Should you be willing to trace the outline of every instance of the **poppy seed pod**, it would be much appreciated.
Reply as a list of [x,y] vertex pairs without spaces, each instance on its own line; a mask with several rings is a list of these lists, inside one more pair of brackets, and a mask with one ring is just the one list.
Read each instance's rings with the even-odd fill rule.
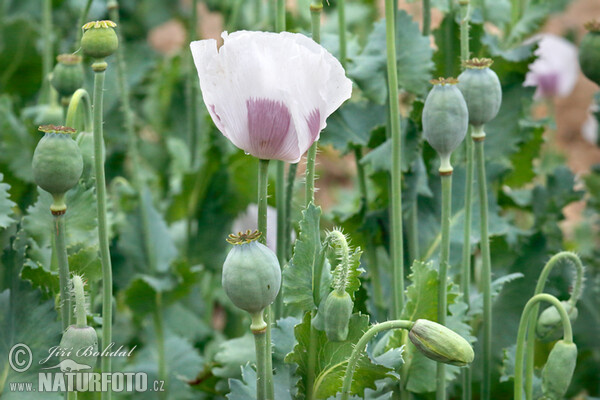
[[53,195],[55,202],[52,209],[63,207],[62,199],[67,191],[74,187],[78,182],[83,170],[83,161],[81,153],[77,143],[72,139],[71,134],[76,133],[74,129],[61,126],[46,125],[39,128],[40,131],[45,132],[44,136],[38,143],[33,156],[32,165],[34,181],[39,187]]
[[475,126],[480,126],[489,122],[498,114],[502,99],[502,88],[498,77],[494,71],[489,68],[492,64],[492,60],[475,58],[465,62],[466,69],[459,75],[457,86],[463,95],[468,109],[469,123]]
[[224,44],[218,49],[215,39],[196,41],[189,44],[198,73],[203,99],[215,125],[235,146],[260,159],[273,159],[296,163],[308,149],[319,137],[321,131],[326,125],[326,118],[331,114],[351,95],[352,85],[339,61],[320,45],[304,35],[286,32],[280,33],[240,31],[231,34],[223,33]]
[[54,68],[51,77],[50,82],[60,95],[64,97],[71,96],[75,91],[83,86],[84,74],[82,63],[82,57],[71,54],[62,54],[57,57],[57,63]]
[[222,285],[227,295],[236,306],[252,314],[262,311],[274,301],[280,289],[281,281],[281,272],[278,260],[274,252],[264,245],[256,241],[261,235],[258,231],[229,235],[228,242],[234,245],[230,251],[223,265],[222,278]]
[[442,325],[435,322],[423,319],[418,319],[408,333],[411,341],[419,351],[429,358],[435,361],[457,366],[465,366],[473,361],[474,357],[474,352],[470,344],[460,335]]
[[600,21],[590,21],[585,26],[588,32],[581,41],[579,48],[579,61],[581,69],[585,76],[600,86],[600,70],[597,65],[600,65]]
[[440,170],[452,170],[449,161],[450,155],[462,141],[466,134],[468,126],[468,112],[466,103],[461,92],[456,86],[457,80],[452,78],[440,78],[432,81],[433,86],[426,99],[422,113],[423,133],[425,138],[429,143],[438,153],[442,161],[442,166]]
[[96,21],[87,23],[82,28],[84,31],[81,41],[81,47],[85,55],[97,59],[102,59],[114,53],[118,47],[118,38],[114,29],[117,25],[113,22],[108,20],[103,21]]
[[[539,340],[545,342],[551,342],[560,339],[563,335],[563,328],[561,316],[556,307],[550,306],[541,313],[538,319],[536,327],[536,335]],[[578,317],[578,312],[577,308],[567,301],[562,301],[561,303],[568,315],[572,324]]]
[[568,343],[560,339],[554,346],[551,351],[542,372],[542,391],[545,399],[552,400],[559,400],[563,399],[571,382],[576,365],[577,359],[577,346],[573,343]]

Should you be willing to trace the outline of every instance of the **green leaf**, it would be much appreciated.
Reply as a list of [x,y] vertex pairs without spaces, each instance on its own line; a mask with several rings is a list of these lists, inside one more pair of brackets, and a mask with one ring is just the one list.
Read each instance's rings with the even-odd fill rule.
[[[509,283],[513,281],[525,277],[522,273],[517,272],[504,275],[494,280],[491,284],[491,292],[492,302],[496,299],[502,290],[505,284]],[[481,292],[477,291],[476,293],[472,294],[470,301],[469,315],[473,317],[478,315],[482,315],[483,311],[483,296]]]
[[168,228],[162,216],[156,209],[152,203],[152,195],[147,187],[141,191],[139,206],[136,211],[128,216],[128,222],[123,226],[119,240],[119,247],[138,271],[142,271],[165,272],[169,270],[171,264],[177,256],[177,250],[170,235]]
[[168,292],[176,287],[176,283],[172,276],[165,276],[157,277],[143,274],[139,274],[125,290],[125,301],[135,314],[136,318],[143,318],[143,316],[156,310],[156,297],[158,293]]
[[[412,20],[411,16],[404,11],[398,11],[396,21],[396,48],[399,86],[404,90],[418,94],[423,94],[428,87],[433,65],[431,60],[432,54],[429,38],[422,36],[418,24]],[[387,97],[386,64],[386,43],[385,20],[375,23],[366,45],[361,54],[352,61],[348,68],[348,76],[353,79],[368,98],[379,104],[384,104]]]
[[[13,105],[11,99],[6,95],[0,96],[0,163],[7,165],[13,175],[26,182],[33,182],[33,174],[31,164],[34,149],[37,142],[24,125],[13,112]],[[28,24],[28,22],[23,23]]]
[[[233,379],[229,379],[229,386],[231,391],[226,397],[230,400],[249,400],[256,399],[256,383],[257,375],[255,370],[247,364],[241,368],[241,380]],[[284,365],[279,367],[273,377],[274,389],[274,399],[290,400],[294,398],[292,392],[293,384],[293,380],[289,365]]]
[[93,283],[100,281],[102,277],[102,272],[101,263],[97,247],[86,247],[73,254],[69,255],[69,271],[73,274],[83,275],[86,281]]
[[50,297],[58,293],[60,289],[59,280],[59,276],[57,272],[51,271],[42,264],[28,259],[23,266],[21,273],[21,278],[31,282],[32,286],[41,290],[45,295]]
[[[343,342],[329,342],[324,331],[315,331],[316,339],[315,345],[318,352],[315,373],[314,392],[317,399],[326,399],[340,391],[348,360],[355,345],[369,327],[369,316],[356,314],[350,319],[348,339]],[[355,370],[351,390],[352,394],[363,396],[366,388],[376,389],[375,381],[391,376],[391,369],[374,363],[364,352],[360,357]],[[310,313],[306,313],[302,323],[295,327],[295,335],[298,342],[291,353],[285,358],[286,362],[298,364],[297,373],[302,377],[298,384],[300,393],[305,393],[307,368],[308,364],[308,351],[310,339]]]
[[306,311],[311,310],[316,308],[313,296],[313,272],[319,259],[319,255],[321,251],[320,229],[319,224],[321,213],[321,209],[312,203],[302,212],[303,218],[300,222],[300,232],[295,244],[293,256],[290,264],[283,269],[283,291],[284,301],[286,305],[295,310]]
[[322,131],[320,144],[330,144],[343,153],[347,152],[354,146],[364,147],[368,144],[372,130],[385,124],[386,114],[385,107],[371,102],[363,101],[358,102],[348,102],[343,105],[332,115],[327,119],[327,127]]
[[4,174],[0,173],[0,228],[7,228],[14,220],[12,217],[13,213],[12,209],[16,204],[10,200],[10,195],[8,192],[11,186],[3,182],[3,175]]

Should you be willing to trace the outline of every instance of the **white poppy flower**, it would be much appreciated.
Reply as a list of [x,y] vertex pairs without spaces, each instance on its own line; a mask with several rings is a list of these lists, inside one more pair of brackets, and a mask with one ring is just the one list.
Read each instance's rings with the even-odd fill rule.
[[539,40],[538,47],[534,53],[538,57],[535,61],[529,65],[529,71],[526,76],[524,86],[536,86],[537,89],[534,96],[536,99],[557,96],[564,97],[569,95],[572,91],[578,78],[579,72],[578,52],[576,46],[570,42],[558,36],[550,34],[545,34],[534,37],[533,40]]
[[216,126],[233,144],[259,159],[275,159],[290,162],[297,162],[319,136],[320,132],[326,125],[326,118],[351,96],[352,85],[339,61],[316,42],[301,34],[239,31],[231,34],[223,33],[224,44],[218,49],[215,39],[194,41],[190,45],[196,67],[205,104]]

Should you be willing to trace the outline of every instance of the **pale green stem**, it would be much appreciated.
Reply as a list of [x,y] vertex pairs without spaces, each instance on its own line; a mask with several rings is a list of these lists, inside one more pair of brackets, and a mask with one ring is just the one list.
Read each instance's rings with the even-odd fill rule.
[[422,11],[423,13],[422,32],[424,36],[429,36],[431,27],[431,0],[423,0],[422,3],[423,10]]
[[49,80],[53,62],[53,40],[54,34],[52,20],[52,0],[43,0],[42,28],[43,33],[44,31],[43,40],[42,67],[42,85],[40,97],[40,102],[44,104],[51,102],[51,88]]
[[[573,286],[573,291],[568,301],[574,307],[581,295],[583,289],[584,267],[579,257],[574,252],[563,251],[553,256],[546,264],[542,270],[535,289],[534,295],[541,294],[544,290],[548,278],[555,266],[560,265],[561,260],[567,260],[571,262],[571,265],[575,267],[576,273],[575,282]],[[533,308],[528,328],[526,348],[526,361],[525,386],[526,398],[533,398],[534,353],[535,337],[535,331],[539,309],[539,304]]]
[[346,28],[345,9],[345,0],[338,0],[337,2],[339,39],[339,50],[340,62],[345,69],[346,64],[347,52]]
[[[94,165],[96,181],[97,215],[98,223],[99,243],[103,283],[102,318],[103,322],[102,331],[102,343],[103,349],[112,342],[112,269],[109,247],[107,215],[106,183],[104,165],[103,128],[102,124],[103,114],[103,97],[106,62],[98,60],[91,66],[94,71],[93,114]],[[101,373],[111,373],[111,357],[101,357]],[[110,384],[107,391],[103,392],[101,396],[103,400],[110,400],[112,393],[112,388]]]
[[78,127],[76,126],[77,116],[83,114],[83,131],[88,132],[92,131],[92,108],[90,98],[88,92],[84,89],[81,88],[76,90],[71,97],[67,111],[65,126],[77,129]]
[[[197,102],[198,98],[197,89],[198,87],[196,71],[191,53],[188,53],[186,58],[188,66],[188,75],[186,93],[188,109],[188,143],[190,147],[190,163],[193,168],[196,162],[198,139]],[[192,0],[190,20],[188,26],[188,38],[189,42],[197,40],[197,23],[198,19],[197,14],[198,0]]]
[[354,370],[364,350],[371,339],[378,333],[386,330],[395,329],[405,329],[410,330],[413,326],[415,322],[403,320],[391,320],[371,326],[363,335],[354,348],[352,353],[349,359],[343,381],[341,396],[341,400],[348,400],[350,393]]
[[[268,172],[269,160],[263,160],[259,160],[258,185],[258,229],[262,234],[258,241],[266,245],[267,235],[267,208],[268,186]],[[266,377],[265,379],[267,400],[274,400],[274,390],[273,381],[272,362],[271,339],[271,328],[272,312],[269,305],[265,310],[265,314],[266,330],[265,334],[266,340]]]
[[164,382],[164,390],[158,393],[160,399],[167,399],[167,375],[165,351],[164,326],[162,312],[162,294],[157,291],[155,298],[155,307],[153,315],[153,319],[156,338],[158,361],[158,379]]
[[253,328],[252,330],[255,340],[255,344],[257,375],[256,382],[257,400],[265,400],[268,398],[266,393],[267,379],[267,361],[269,357],[267,348],[266,325],[265,321],[263,319],[263,313],[260,312],[252,316],[252,323]]
[[65,236],[65,219],[64,215],[54,215],[54,229],[56,249],[56,255],[58,263],[60,291],[60,304],[62,324],[63,332],[70,326],[71,310],[71,305],[69,285],[69,268]]
[[286,27],[286,17],[285,0],[276,0],[277,2],[276,17],[276,31],[280,32],[285,31]]
[[[445,170],[440,172],[442,185],[442,201],[441,224],[441,234],[442,238],[440,251],[439,272],[438,301],[438,305],[437,322],[442,325],[446,325],[447,303],[447,276],[449,260],[450,244],[450,227],[451,209],[452,187],[452,171]],[[446,390],[445,367],[445,363],[437,363],[437,383],[436,400],[442,400],[446,399]]]
[[119,6],[117,0],[108,0],[107,5],[111,20],[117,24],[115,30],[118,36],[119,41],[119,45],[116,51],[117,80],[124,123],[124,127],[128,138],[128,150],[131,164],[130,169],[130,174],[138,190],[140,190],[140,158],[138,152],[137,136],[135,130],[133,114],[130,103],[130,92],[129,85],[126,78],[126,65],[124,57],[125,45],[120,25]]
[[[461,286],[463,293],[463,300],[470,308],[471,257],[471,235],[472,213],[473,177],[474,173],[473,152],[473,144],[471,140],[465,140],[466,164],[465,195],[464,211],[465,215],[464,220],[461,281]],[[459,0],[461,21],[460,22],[460,33],[461,61],[463,62],[469,59],[470,53],[469,39],[470,5],[470,0]],[[463,383],[462,400],[471,400],[471,366],[469,365],[462,369],[462,377]]]
[[291,250],[292,246],[291,242],[292,226],[291,216],[293,199],[294,195],[294,186],[295,180],[298,164],[294,163],[289,165],[286,186],[286,194],[285,217],[285,221],[286,259],[290,259],[291,255]]
[[[520,320],[517,338],[517,344],[515,362],[514,391],[514,400],[522,400],[523,394],[523,370],[525,346],[525,342],[527,331],[527,325],[531,323],[531,319],[537,315],[533,312],[535,308],[539,302],[544,301],[551,303],[558,311],[561,318],[563,329],[563,340],[567,343],[573,343],[572,329],[569,317],[563,306],[557,298],[548,294],[537,294],[530,299],[525,306]],[[525,397],[529,400],[533,397]]]
[[392,146],[392,191],[391,195],[392,209],[391,217],[392,233],[391,238],[392,260],[392,315],[396,320],[400,317],[404,304],[404,265],[402,206],[402,198],[401,187],[402,181],[401,158],[401,138],[399,108],[398,86],[395,35],[395,17],[396,11],[393,0],[385,0],[386,27],[387,63],[388,86],[390,110]]
[[83,282],[80,276],[73,276],[72,281],[75,301],[76,326],[79,328],[83,328],[87,326],[87,321],[85,303],[85,295]]
[[491,393],[491,377],[492,347],[491,343],[492,321],[491,280],[491,261],[488,228],[488,204],[486,174],[484,151],[484,145],[485,133],[482,126],[472,127],[472,137],[474,142],[475,154],[478,175],[477,178],[479,195],[482,268],[481,278],[482,282],[483,302],[483,319],[484,323],[483,332],[483,361],[482,400],[489,400]]

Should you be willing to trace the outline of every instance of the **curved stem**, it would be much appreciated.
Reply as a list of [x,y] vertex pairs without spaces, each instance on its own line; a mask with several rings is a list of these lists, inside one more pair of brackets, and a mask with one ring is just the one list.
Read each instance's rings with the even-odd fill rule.
[[83,130],[89,133],[92,129],[92,108],[89,93],[84,89],[80,88],[75,91],[70,100],[67,111],[65,126],[77,129],[76,125],[75,127],[77,115],[83,113]]
[[[517,343],[515,363],[514,390],[514,400],[522,400],[523,392],[523,382],[522,377],[523,373],[524,353],[524,347],[527,331],[527,326],[534,315],[534,309],[542,300],[551,303],[559,312],[563,327],[563,340],[567,343],[573,343],[572,329],[569,317],[563,306],[557,298],[548,294],[535,294],[526,304],[520,320],[517,338]],[[531,400],[531,397],[526,398]]]
[[65,231],[65,219],[64,215],[54,215],[54,228],[56,251],[56,255],[58,263],[60,291],[60,304],[62,324],[63,332],[70,326],[71,310],[71,305],[69,285],[69,270],[68,257],[66,248]]
[[[576,278],[572,293],[568,301],[574,306],[578,300],[583,290],[584,267],[579,257],[573,252],[564,251],[556,254],[548,261],[542,270],[535,289],[534,296],[543,292],[548,278],[554,267],[558,265],[564,260],[570,261],[572,266],[574,266],[576,271]],[[539,305],[536,305],[532,311],[533,315],[529,323],[527,335],[526,352],[525,392],[527,398],[532,398],[533,394],[534,355],[535,335],[535,329],[537,321],[537,317],[539,312]]]
[[[440,172],[442,184],[442,200],[441,231],[442,241],[440,251],[439,274],[438,301],[438,305],[437,322],[442,325],[446,325],[447,303],[447,274],[449,261],[450,243],[450,225],[451,209],[452,187],[452,171],[448,172]],[[445,367],[445,363],[437,363],[437,383],[436,400],[444,400],[446,397],[446,388]]]
[[388,86],[390,110],[392,146],[392,191],[391,196],[392,208],[391,217],[392,233],[391,238],[392,260],[392,290],[393,294],[392,305],[392,314],[393,318],[399,319],[404,303],[404,270],[402,204],[401,181],[402,177],[401,164],[401,141],[397,71],[395,35],[395,19],[396,11],[393,0],[386,0],[385,4],[386,26],[387,64]]
[[[92,66],[94,73],[93,133],[94,151],[94,162],[96,190],[99,242],[102,270],[103,285],[102,316],[103,323],[102,330],[102,345],[105,349],[112,341],[112,269],[109,246],[107,216],[106,183],[104,165],[103,128],[102,124],[103,110],[103,95],[106,64],[104,61],[96,61]],[[101,373],[111,373],[111,357],[101,357]],[[112,389],[109,384],[108,390],[102,393],[102,400],[110,400]]]
[[473,127],[472,134],[474,145],[478,176],[477,176],[479,196],[480,212],[481,249],[482,257],[482,274],[481,274],[483,293],[483,318],[484,322],[483,333],[483,367],[482,390],[482,399],[489,400],[491,392],[491,371],[492,351],[491,342],[492,320],[491,287],[491,261],[488,230],[488,205],[486,175],[484,152],[484,145],[485,133],[482,127]]
[[361,355],[369,341],[378,333],[386,330],[395,329],[411,329],[415,322],[404,320],[391,320],[371,326],[363,335],[356,345],[348,361],[348,363],[344,377],[342,388],[341,400],[348,400],[349,398],[354,370],[358,361],[359,361]]

